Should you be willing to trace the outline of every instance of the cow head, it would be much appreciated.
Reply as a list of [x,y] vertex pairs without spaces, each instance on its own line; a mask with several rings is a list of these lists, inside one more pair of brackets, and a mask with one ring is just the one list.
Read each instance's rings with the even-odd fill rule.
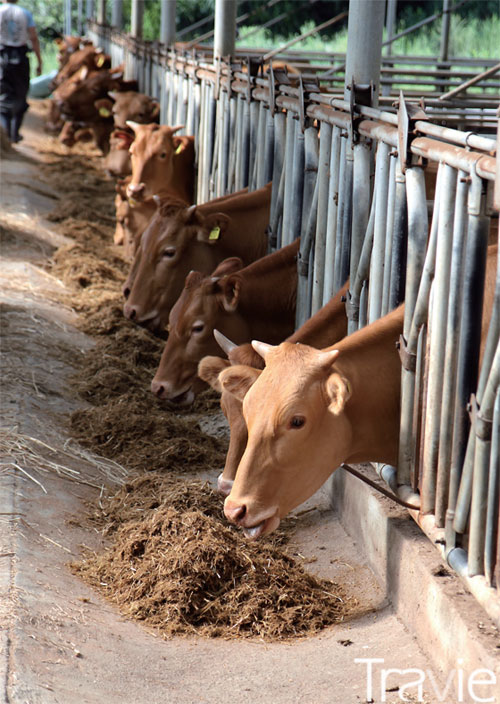
[[152,199],[148,199],[140,203],[130,202],[126,195],[126,188],[129,178],[118,180],[116,187],[115,207],[116,221],[116,226],[114,238],[115,244],[123,244],[126,256],[134,258],[138,250],[140,239],[156,209],[156,202]]
[[[236,257],[223,260],[209,278],[196,271],[190,272],[186,279],[184,289],[170,312],[169,321],[169,336],[161,358],[160,364],[151,386],[152,392],[160,398],[184,405],[192,402],[196,393],[204,388],[204,384],[197,375],[198,362],[205,356],[219,351],[213,333],[215,327],[224,329],[232,322],[227,318],[234,318],[237,305],[237,294],[232,283],[227,283],[234,278],[230,274],[244,267],[242,260]],[[230,336],[239,338],[235,328],[247,329],[245,321],[236,320]]]
[[92,45],[88,45],[69,53],[66,58],[62,59],[64,61],[64,65],[60,70],[52,82],[52,87],[54,88],[62,84],[69,78],[78,72],[84,67],[89,71],[107,69],[111,69],[111,60],[109,55],[104,53],[101,48],[96,48]]
[[127,190],[129,197],[140,199],[153,196],[173,182],[174,176],[174,160],[177,150],[183,148],[183,138],[175,137],[175,133],[183,126],[170,127],[165,125],[151,124],[140,124],[127,119],[126,123],[134,132],[135,138],[130,148],[132,167],[132,178]]
[[231,366],[220,373],[219,380],[222,388],[243,402],[243,414],[248,430],[248,442],[236,474],[232,490],[225,502],[225,514],[229,520],[241,526],[249,537],[256,538],[275,529],[284,515],[308,498],[321,486],[334,469],[344,461],[350,453],[352,426],[346,408],[351,395],[351,382],[334,367],[339,354],[338,350],[318,350],[304,345],[285,342],[276,347],[254,342],[254,347],[264,357],[266,365],[263,371],[246,366]]
[[76,75],[58,87],[54,94],[54,98],[59,106],[63,117],[77,121],[92,122],[102,119],[95,105],[95,101],[106,96],[108,91],[119,87],[119,81],[123,74],[121,70],[107,71],[89,71],[85,65]]
[[154,330],[161,330],[167,325],[171,309],[182,291],[185,279],[190,270],[196,270],[209,273],[220,259],[217,255],[217,244],[222,240],[230,222],[230,218],[223,213],[201,214],[196,206],[186,207],[180,200],[168,199],[162,202],[143,234],[137,255],[138,261],[135,275],[124,310],[125,316]]
[[111,108],[115,127],[127,130],[127,121],[131,121],[137,124],[145,124],[158,122],[160,109],[159,103],[151,97],[144,94],[133,91],[127,91],[119,92],[113,91],[108,94],[114,101]]

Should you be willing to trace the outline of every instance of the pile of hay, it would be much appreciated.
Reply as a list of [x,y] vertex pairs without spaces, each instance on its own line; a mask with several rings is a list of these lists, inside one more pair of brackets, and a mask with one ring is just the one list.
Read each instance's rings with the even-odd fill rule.
[[164,637],[193,633],[213,637],[254,637],[270,640],[281,640],[313,634],[327,626],[342,621],[355,605],[335,583],[312,576],[275,545],[278,538],[250,543],[237,531],[219,520],[222,509],[221,499],[206,485],[193,482],[183,486],[164,486],[156,477],[154,486],[141,479],[121,489],[117,496],[103,507],[102,517],[107,521],[107,532],[113,532],[112,545],[99,554],[89,552],[82,561],[72,564],[73,570],[117,605],[124,614],[159,630]]

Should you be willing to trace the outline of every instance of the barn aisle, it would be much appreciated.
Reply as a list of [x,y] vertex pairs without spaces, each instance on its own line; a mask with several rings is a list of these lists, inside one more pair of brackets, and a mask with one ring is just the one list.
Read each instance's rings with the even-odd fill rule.
[[[341,625],[332,626],[315,636],[285,643],[181,637],[166,640],[122,616],[117,609],[70,572],[68,563],[78,558],[83,547],[98,549],[102,538],[84,519],[90,502],[97,501],[102,484],[112,487],[123,481],[127,471],[80,448],[68,434],[68,414],[84,405],[67,380],[81,357],[95,345],[95,340],[77,328],[77,314],[62,299],[70,292],[46,267],[55,250],[71,243],[47,217],[60,202],[61,195],[43,168],[48,159],[60,159],[63,151],[55,138],[43,134],[43,103],[33,103],[26,122],[22,146],[2,153],[1,182],[1,209],[2,259],[0,293],[2,324],[2,462],[0,474],[0,687],[6,702],[38,704],[136,704],[154,702],[225,704],[243,698],[266,704],[347,704],[367,701],[366,665],[354,662],[360,658],[383,658],[388,667],[432,669],[439,683],[440,675],[387,604],[382,588],[366,564],[361,547],[348,537],[329,509],[327,492],[320,492],[302,507],[289,550],[303,560],[309,570],[340,583],[359,601],[358,615]],[[374,701],[400,702],[397,686],[405,683],[392,677],[385,692],[375,691]],[[82,157],[95,161],[97,152],[85,146]],[[214,481],[218,470],[213,470],[206,476]],[[219,414],[214,425],[224,424]]]

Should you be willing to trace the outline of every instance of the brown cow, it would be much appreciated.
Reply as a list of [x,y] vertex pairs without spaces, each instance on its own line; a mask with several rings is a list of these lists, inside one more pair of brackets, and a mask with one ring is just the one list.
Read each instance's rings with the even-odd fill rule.
[[[218,490],[225,495],[229,495],[238,466],[246,446],[247,438],[247,428],[243,418],[241,401],[221,387],[218,376],[228,366],[244,364],[259,369],[264,369],[264,361],[249,343],[237,346],[232,345],[225,349],[230,361],[215,357],[206,357],[201,360],[198,369],[199,376],[221,394],[221,407],[230,425],[230,439],[224,469],[218,480]],[[332,344],[342,339],[347,334],[347,320],[344,299],[349,283],[348,281],[336,295],[287,339],[288,342],[294,343],[298,342],[319,348]]]
[[271,193],[271,183],[260,189],[249,193],[245,190],[197,206],[179,207],[178,201],[172,204],[171,200],[164,201],[143,234],[133,267],[133,280],[129,277],[124,292],[128,299],[124,307],[125,316],[154,330],[160,330],[166,326],[171,308],[181,293],[187,273],[192,269],[209,274],[224,259],[230,256],[240,257],[245,265],[265,255],[267,246],[266,229],[268,225]]
[[111,65],[111,60],[109,55],[105,53],[101,48],[96,48],[92,45],[88,45],[70,54],[65,64],[58,72],[52,82],[52,88],[53,90],[84,67],[91,71],[103,69],[110,69]]
[[404,306],[400,307],[383,318],[325,349],[319,350],[306,345],[285,342],[276,347],[257,342],[251,343],[267,363],[263,371],[244,366],[229,367],[219,375],[222,387],[243,401],[243,413],[248,429],[248,440],[231,492],[225,502],[225,514],[229,520],[242,526],[248,536],[254,538],[274,530],[283,516],[314,493],[342,462],[378,461],[393,464],[397,462],[399,421],[400,361],[395,344],[403,330]]
[[188,276],[182,293],[170,312],[169,323],[169,334],[158,369],[151,385],[152,392],[159,397],[181,405],[191,405],[195,395],[206,386],[197,376],[197,365],[204,356],[217,353],[218,347],[213,334],[214,328],[240,343],[259,337],[277,344],[294,330],[297,286],[297,257],[300,241],[297,241],[242,268],[242,260],[234,257],[223,261],[209,277],[193,270]]
[[127,190],[128,196],[138,200],[150,197],[161,192],[167,192],[182,200],[187,204],[192,204],[194,197],[194,137],[180,136],[174,135],[182,126],[170,127],[165,125],[151,124],[141,124],[128,120],[126,124],[135,132],[135,138],[130,148],[132,167],[132,178]]
[[113,128],[113,123],[111,117],[105,119],[101,117],[95,103],[99,99],[105,97],[109,90],[119,90],[123,72],[122,66],[112,70],[104,70],[88,72],[87,68],[83,67],[78,74],[62,84],[54,92],[54,99],[60,110],[63,119],[78,123],[82,126],[88,126],[92,129],[97,146],[106,154],[109,150],[109,137]]
[[[312,495],[335,469],[344,462],[380,462],[395,465],[398,456],[401,365],[395,344],[403,328],[404,304],[379,320],[323,350],[317,350],[305,345],[284,343],[276,347],[253,341],[253,346],[265,360],[266,366],[262,372],[247,366],[230,367],[221,373],[219,379],[222,387],[243,401],[243,411],[248,430],[248,443],[237,471],[232,489],[225,503],[225,513],[229,520],[242,526],[248,536],[254,538],[274,530],[284,515]],[[487,254],[486,277],[481,336],[483,346],[491,318],[498,247],[490,246]]]
[[125,124],[129,120],[142,124],[158,122],[160,106],[158,102],[145,94],[134,91],[126,91],[120,92],[112,91],[108,94],[111,99],[107,98],[100,99],[96,104],[100,115],[105,118],[109,117],[113,118],[114,129],[110,137],[110,149],[103,164],[104,169],[111,175],[122,178],[132,173],[131,155],[129,151],[135,136],[133,130]]

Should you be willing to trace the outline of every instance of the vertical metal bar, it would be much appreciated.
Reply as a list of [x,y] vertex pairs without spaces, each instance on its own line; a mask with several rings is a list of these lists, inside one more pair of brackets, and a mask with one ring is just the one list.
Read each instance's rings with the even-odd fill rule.
[[487,580],[490,585],[493,583],[493,575],[495,563],[496,544],[499,539],[498,526],[499,521],[500,487],[500,389],[497,391],[493,414],[492,437],[489,470],[489,479],[487,493],[486,530],[484,556],[484,572]]
[[284,196],[283,213],[282,236],[282,246],[288,244],[292,241],[289,237],[291,225],[291,207],[293,195],[292,190],[294,155],[294,144],[296,123],[290,110],[286,117],[286,132],[285,155],[284,169],[287,176],[284,183]]
[[214,45],[214,60],[219,57],[233,56],[235,52],[236,26],[236,15],[237,3],[233,0],[216,0],[215,7],[215,22]]
[[[106,25],[106,0],[98,0],[97,7],[97,20],[98,24],[102,25]],[[67,1],[66,4],[68,6],[71,14],[71,0]],[[69,33],[71,33],[71,16],[70,14],[69,23]]]
[[336,244],[339,189],[340,153],[341,131],[340,127],[334,126],[332,132],[330,163],[330,172],[328,198],[327,209],[328,207],[327,217],[324,270],[324,290],[323,305],[327,303],[333,296],[335,292],[334,286],[335,272],[335,256]]
[[118,30],[122,29],[123,21],[123,0],[113,0],[112,5],[112,20],[111,22],[113,27]]
[[77,31],[79,36],[82,36],[84,33],[83,10],[83,0],[77,0]]
[[234,143],[234,147],[235,151],[234,156],[234,190],[237,191],[241,189],[241,168],[242,146],[243,109],[243,96],[238,95],[236,101],[236,125]]
[[250,145],[249,168],[249,190],[255,190],[256,186],[257,168],[258,135],[259,119],[259,101],[253,100],[250,104]]
[[427,410],[424,435],[423,470],[421,497],[421,511],[425,514],[434,511],[436,494],[437,465],[439,445],[441,410],[441,393],[444,368],[443,364],[446,339],[446,326],[450,271],[450,266],[453,232],[453,216],[456,188],[456,170],[445,164],[441,184],[442,192],[440,206],[438,239],[436,253],[435,275],[433,285],[433,300],[429,322],[429,356]]
[[468,560],[469,577],[484,573],[484,555],[486,528],[486,516],[488,500],[488,476],[491,448],[491,437],[481,427],[483,421],[491,422],[493,418],[493,411],[496,397],[500,384],[500,341],[499,341],[484,394],[480,402],[480,417],[475,417],[475,426],[476,437],[470,519],[469,543],[468,550],[469,555]]
[[451,460],[451,448],[453,429],[454,408],[456,388],[456,379],[460,333],[460,305],[462,292],[461,279],[465,249],[466,227],[467,186],[463,172],[459,172],[456,194],[454,227],[451,256],[450,280],[448,301],[447,322],[445,337],[445,350],[442,382],[442,407],[440,429],[435,514],[437,527],[444,527],[448,499],[449,479],[449,471]]
[[241,188],[248,186],[250,182],[250,162],[251,132],[251,124],[250,103],[245,99],[243,103],[243,121],[241,139]]
[[387,216],[389,162],[389,155],[390,147],[383,142],[379,142],[377,150],[375,180],[376,178],[376,204],[374,230],[374,238],[369,281],[368,319],[371,323],[380,317],[382,309],[382,297],[385,237]]
[[265,184],[271,181],[273,177],[274,165],[274,159],[275,143],[274,145],[275,135],[274,120],[269,109],[266,109],[266,131],[265,150],[263,176],[263,183]]
[[[64,31],[66,35],[71,35],[72,31],[71,4],[71,0],[65,0],[64,5]],[[101,24],[105,24],[102,21],[102,8],[100,3],[98,9],[98,20]]]
[[143,21],[144,3],[140,0],[131,0],[131,36],[137,38],[142,38],[143,34]]
[[390,289],[389,293],[388,310],[390,311],[397,307],[405,298],[404,294],[406,279],[406,268],[408,233],[408,219],[406,189],[406,179],[400,168],[399,159],[396,168],[395,200],[394,215],[394,225],[391,264]]
[[427,246],[428,219],[425,192],[424,170],[416,165],[406,170],[408,214],[408,248],[405,296],[404,336],[410,356],[416,359],[416,369],[402,367],[401,410],[399,451],[397,474],[398,485],[411,485],[413,489],[418,489],[415,476],[418,466],[416,460],[417,437],[419,433],[422,392],[421,378],[422,362],[422,348],[423,328],[426,321],[431,284],[434,274],[440,202],[442,166],[438,172],[438,176],[431,232]]
[[357,84],[368,84],[372,81],[375,87],[373,104],[376,105],[379,91],[382,39],[384,20],[385,2],[350,2],[349,8],[347,49],[345,79],[346,85],[345,98],[349,99],[347,87],[351,82],[353,78]]
[[[453,511],[456,502],[456,514],[453,521],[454,530],[459,533],[465,530],[470,497],[471,463],[473,459],[472,449],[469,455],[470,462],[464,462],[470,427],[467,408],[470,396],[477,388],[479,355],[481,331],[481,314],[483,303],[486,257],[489,228],[489,218],[484,215],[482,199],[483,184],[480,178],[472,174],[468,205],[468,230],[463,287],[463,297],[457,382],[457,389],[450,483],[450,507]],[[459,485],[461,493],[457,497]]]
[[351,240],[350,267],[350,281],[354,282],[368,222],[370,209],[371,197],[370,189],[371,147],[365,142],[359,142],[353,146],[353,154],[354,158],[353,169],[353,203],[354,201]]
[[165,46],[169,46],[175,43],[176,29],[175,17],[176,15],[176,0],[162,0],[161,5],[160,36],[160,40]]
[[256,175],[256,187],[257,189],[265,185],[264,172],[265,143],[266,133],[266,110],[264,102],[260,100],[259,105],[259,114],[257,136],[257,142],[261,147],[256,153],[257,168]]
[[389,299],[391,287],[391,267],[393,242],[394,220],[395,197],[396,185],[396,164],[397,160],[395,156],[391,154],[389,158],[389,174],[386,231],[385,242],[385,251],[383,271],[382,306],[381,315],[386,315],[389,311]]
[[342,224],[341,248],[336,287],[337,290],[341,288],[349,276],[349,264],[351,244],[352,217],[353,207],[353,153],[346,139],[346,159],[344,175],[345,182],[343,191]]
[[300,327],[310,316],[310,309],[309,304],[311,300],[313,283],[312,284],[313,271],[315,263],[314,261],[313,246],[314,232],[317,226],[318,201],[319,183],[319,177],[316,182],[311,207],[309,213],[309,219],[301,238],[298,262],[298,285],[297,298],[296,321],[296,328]]
[[318,209],[316,231],[314,247],[314,263],[311,313],[314,314],[323,306],[325,263],[326,231],[328,211],[329,173],[332,138],[332,126],[323,121],[320,125],[320,141],[317,179],[319,183],[318,192]]
[[442,62],[447,61],[448,57],[449,36],[451,15],[450,10],[450,0],[443,0],[443,10],[441,30],[440,48],[439,55],[439,60]]
[[[275,113],[273,120],[274,126],[274,147],[272,181],[271,212],[271,222],[276,223],[275,227],[275,231],[271,231],[271,237],[274,241],[273,246],[278,246],[278,234],[280,218],[282,218],[284,190],[284,181],[285,175],[284,170],[285,164],[284,164],[286,140],[286,118],[283,112]],[[282,190],[280,210],[276,218],[276,209],[278,206],[278,197],[281,186],[283,183]]]
[[229,193],[237,190],[235,187],[235,179],[237,151],[238,144],[237,137],[237,113],[238,101],[236,96],[229,99],[229,120],[230,126],[228,164],[228,171],[226,188]]
[[294,144],[294,149],[292,179],[292,196],[290,226],[289,232],[284,233],[283,237],[286,244],[293,242],[296,238],[300,236],[302,219],[304,188],[305,164],[305,136],[302,132],[297,121],[296,123],[296,132]]
[[345,134],[341,132],[338,180],[338,196],[335,244],[333,266],[334,266],[333,281],[333,290],[336,291],[340,288],[339,282],[341,277],[341,265],[343,242],[343,226],[344,210],[347,186],[346,173],[346,159],[347,139]]

